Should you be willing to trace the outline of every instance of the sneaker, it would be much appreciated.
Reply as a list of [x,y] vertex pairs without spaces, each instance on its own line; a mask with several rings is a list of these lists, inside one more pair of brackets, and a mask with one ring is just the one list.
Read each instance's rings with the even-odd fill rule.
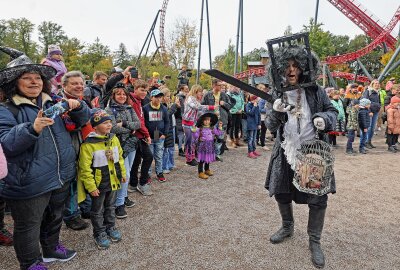
[[209,176],[203,172],[200,172],[198,176],[200,176],[198,177],[205,180],[209,178]]
[[159,173],[161,174],[157,174],[158,181],[162,183],[167,181],[163,174],[164,173]]
[[365,147],[369,149],[372,149],[373,148],[372,144],[368,143],[366,143]]
[[110,240],[108,238],[107,234],[104,232],[98,235],[98,236],[94,238],[96,244],[98,248],[99,249],[101,250],[108,249],[110,245]]
[[134,187],[130,185],[128,185],[128,192],[131,193],[136,192],[137,191],[137,187]]
[[354,153],[353,149],[347,149],[346,152],[346,154],[350,154],[348,155],[354,154]]
[[163,170],[163,174],[168,174],[172,171],[169,170]]
[[364,149],[360,149],[359,152],[361,154],[367,154],[367,151]]
[[373,148],[376,148],[376,146],[374,146],[370,141],[369,145]]
[[192,166],[197,166],[198,164],[198,163],[194,158],[192,161],[188,162],[186,162],[187,165]]
[[13,244],[13,236],[9,231],[4,228],[0,230],[0,246],[12,246]]
[[125,210],[125,205],[120,205],[115,208],[115,214],[117,219],[123,219],[127,217],[128,216],[126,211]]
[[39,262],[37,263],[36,263],[30,266],[27,270],[48,270],[48,269],[45,264],[41,263],[43,262]]
[[216,161],[224,162],[223,161],[223,160],[221,156],[219,155],[216,156]]
[[121,232],[114,227],[112,228],[111,228],[107,230],[107,234],[110,238],[112,242],[119,242],[122,238]]
[[125,207],[130,208],[134,206],[135,206],[135,202],[131,200],[127,197],[125,197],[124,204]]
[[398,151],[392,146],[391,145],[388,149],[389,152],[395,153]]
[[185,157],[185,153],[184,153],[183,149],[179,149],[179,154],[178,155],[182,157]]
[[80,216],[78,216],[70,220],[65,221],[66,226],[71,229],[74,230],[83,230],[87,228],[88,228],[89,224],[83,220]]
[[146,184],[142,186],[142,185],[139,184],[137,187],[137,190],[144,196],[149,196],[153,195],[153,191],[152,193],[150,184]]
[[214,175],[213,171],[209,170],[207,170],[206,169],[205,174],[209,176],[213,176]]
[[249,154],[247,156],[250,158],[255,159],[258,157],[254,155],[253,152],[249,152],[251,153],[247,153]]
[[43,249],[43,262],[47,263],[55,261],[67,262],[76,256],[76,251],[67,249],[60,243],[58,243],[58,244],[53,251],[46,251],[46,249]]
[[256,156],[261,156],[261,154],[259,152],[255,151],[253,151],[253,154]]

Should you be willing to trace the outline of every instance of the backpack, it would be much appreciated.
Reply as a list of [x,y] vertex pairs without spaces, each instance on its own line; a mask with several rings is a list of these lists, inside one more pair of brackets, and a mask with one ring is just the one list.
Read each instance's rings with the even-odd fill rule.
[[1,103],[1,105],[2,105],[8,109],[12,114],[17,121],[17,117],[19,112],[19,107],[15,105],[15,104],[8,100],[6,101]]

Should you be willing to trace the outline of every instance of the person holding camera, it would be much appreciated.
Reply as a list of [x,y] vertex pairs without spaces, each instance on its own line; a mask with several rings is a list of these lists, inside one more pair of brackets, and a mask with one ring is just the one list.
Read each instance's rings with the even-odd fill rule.
[[183,65],[180,72],[179,73],[177,79],[178,77],[178,88],[180,84],[181,85],[185,85],[189,86],[189,80],[192,75],[192,73],[191,72],[187,70],[187,66],[185,65]]
[[93,75],[93,80],[84,90],[84,98],[89,102],[90,102],[97,97],[102,98],[104,94],[105,85],[106,85],[108,77],[107,74],[101,71],[95,71]]
[[[34,64],[25,54],[10,48],[0,47],[2,51],[10,55],[14,59],[7,64],[7,68],[0,71],[0,86],[4,91],[8,100],[4,106],[0,106],[0,141],[7,159],[9,172],[4,181],[0,181],[0,196],[4,198],[11,209],[11,214],[14,221],[14,247],[21,269],[48,269],[41,262],[60,261],[68,261],[76,256],[76,251],[64,247],[60,241],[60,233],[64,208],[71,182],[76,176],[76,160],[77,156],[72,143],[70,135],[61,116],[55,114],[53,118],[45,117],[45,111],[55,104],[50,96],[51,86],[50,81],[56,74],[56,70],[50,66]],[[72,122],[78,127],[86,124],[90,116],[90,110],[84,102],[74,99],[66,99],[69,109],[68,114]]]

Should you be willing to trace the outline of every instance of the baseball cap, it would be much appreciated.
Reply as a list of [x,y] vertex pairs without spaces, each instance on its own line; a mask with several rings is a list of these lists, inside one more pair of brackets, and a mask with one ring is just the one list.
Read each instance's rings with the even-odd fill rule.
[[150,95],[151,97],[164,96],[164,95],[159,89],[155,89],[151,91]]

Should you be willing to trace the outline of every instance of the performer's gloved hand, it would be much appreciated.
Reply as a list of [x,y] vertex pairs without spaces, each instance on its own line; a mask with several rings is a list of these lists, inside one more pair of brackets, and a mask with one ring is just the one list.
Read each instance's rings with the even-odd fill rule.
[[325,125],[326,127],[325,120],[321,117],[316,117],[317,118],[314,118],[313,122],[314,126],[318,129],[316,130],[325,130]]
[[290,111],[291,106],[289,105],[288,104],[285,108],[285,104],[282,101],[282,99],[279,99],[275,100],[275,101],[273,105],[273,110],[277,111],[278,112],[286,112]]

